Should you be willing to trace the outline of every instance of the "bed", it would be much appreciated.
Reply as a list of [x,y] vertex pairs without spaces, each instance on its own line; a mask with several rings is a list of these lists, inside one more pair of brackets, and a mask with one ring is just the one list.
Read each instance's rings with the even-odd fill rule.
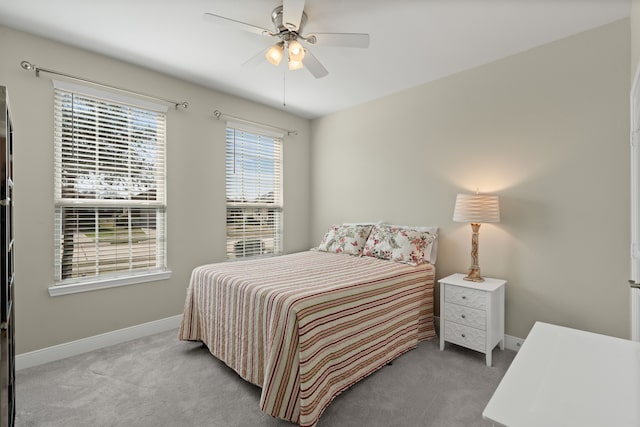
[[412,252],[403,251],[401,263],[388,259],[394,252],[378,242],[379,254],[369,241],[379,226],[368,226],[357,231],[359,245],[340,237],[340,231],[328,237],[329,230],[318,249],[276,257],[204,265],[194,269],[189,284],[179,336],[181,340],[202,341],[213,355],[237,372],[243,379],[262,388],[260,407],[266,414],[307,427],[315,426],[325,408],[341,392],[415,346],[419,341],[436,337],[433,321],[433,286],[435,269],[432,263],[426,261],[427,253],[437,234],[422,232],[426,239],[396,238],[393,242],[413,240]]

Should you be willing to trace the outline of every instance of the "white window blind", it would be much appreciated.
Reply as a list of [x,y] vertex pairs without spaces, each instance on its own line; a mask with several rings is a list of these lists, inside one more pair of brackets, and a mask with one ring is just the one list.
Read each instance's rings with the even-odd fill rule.
[[141,275],[166,270],[165,215],[166,211],[165,192],[165,113],[96,96],[88,95],[64,88],[56,87],[54,104],[55,218],[55,273],[56,285],[121,276]]
[[227,259],[256,256],[282,255],[282,138],[266,134],[261,134],[254,130],[248,131],[238,127],[233,127],[228,123],[226,131],[226,145]]

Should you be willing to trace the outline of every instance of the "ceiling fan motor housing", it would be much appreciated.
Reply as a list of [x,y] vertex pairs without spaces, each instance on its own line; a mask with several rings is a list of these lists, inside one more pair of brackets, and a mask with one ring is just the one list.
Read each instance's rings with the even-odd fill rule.
[[283,5],[277,7],[272,11],[271,18],[277,33],[283,37],[290,34],[294,35],[296,37],[288,37],[291,38],[297,38],[302,31],[307,21],[307,16],[305,12],[302,13],[301,19],[297,29],[295,27],[291,28],[287,27],[283,22]]

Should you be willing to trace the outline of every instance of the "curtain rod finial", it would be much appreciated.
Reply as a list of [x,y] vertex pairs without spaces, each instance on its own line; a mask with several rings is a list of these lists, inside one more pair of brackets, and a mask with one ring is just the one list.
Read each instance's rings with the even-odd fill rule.
[[20,64],[23,69],[28,71],[32,70],[36,68],[34,65],[29,62],[25,60],[26,61],[22,61]]

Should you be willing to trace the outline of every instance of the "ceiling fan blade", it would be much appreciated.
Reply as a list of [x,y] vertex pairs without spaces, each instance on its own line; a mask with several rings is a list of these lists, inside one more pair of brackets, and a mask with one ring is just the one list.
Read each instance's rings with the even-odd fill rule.
[[259,65],[264,62],[267,62],[265,58],[266,51],[270,48],[266,48],[261,50],[256,54],[241,64],[243,68],[244,67],[251,68],[255,68]]
[[210,13],[204,13],[203,17],[207,20],[219,24],[232,28],[239,30],[247,31],[253,33],[260,35],[264,35],[273,36],[274,34],[270,31],[266,29],[257,26],[233,19]]
[[370,38],[369,34],[363,33],[314,33],[304,37],[306,41],[312,44],[322,46],[338,46],[342,47],[365,48],[369,48]]
[[305,55],[302,61],[303,64],[315,78],[321,78],[328,75],[328,71],[309,50],[305,49]]
[[282,23],[289,29],[293,31],[297,31],[300,25],[305,4],[305,0],[283,0],[283,18]]

